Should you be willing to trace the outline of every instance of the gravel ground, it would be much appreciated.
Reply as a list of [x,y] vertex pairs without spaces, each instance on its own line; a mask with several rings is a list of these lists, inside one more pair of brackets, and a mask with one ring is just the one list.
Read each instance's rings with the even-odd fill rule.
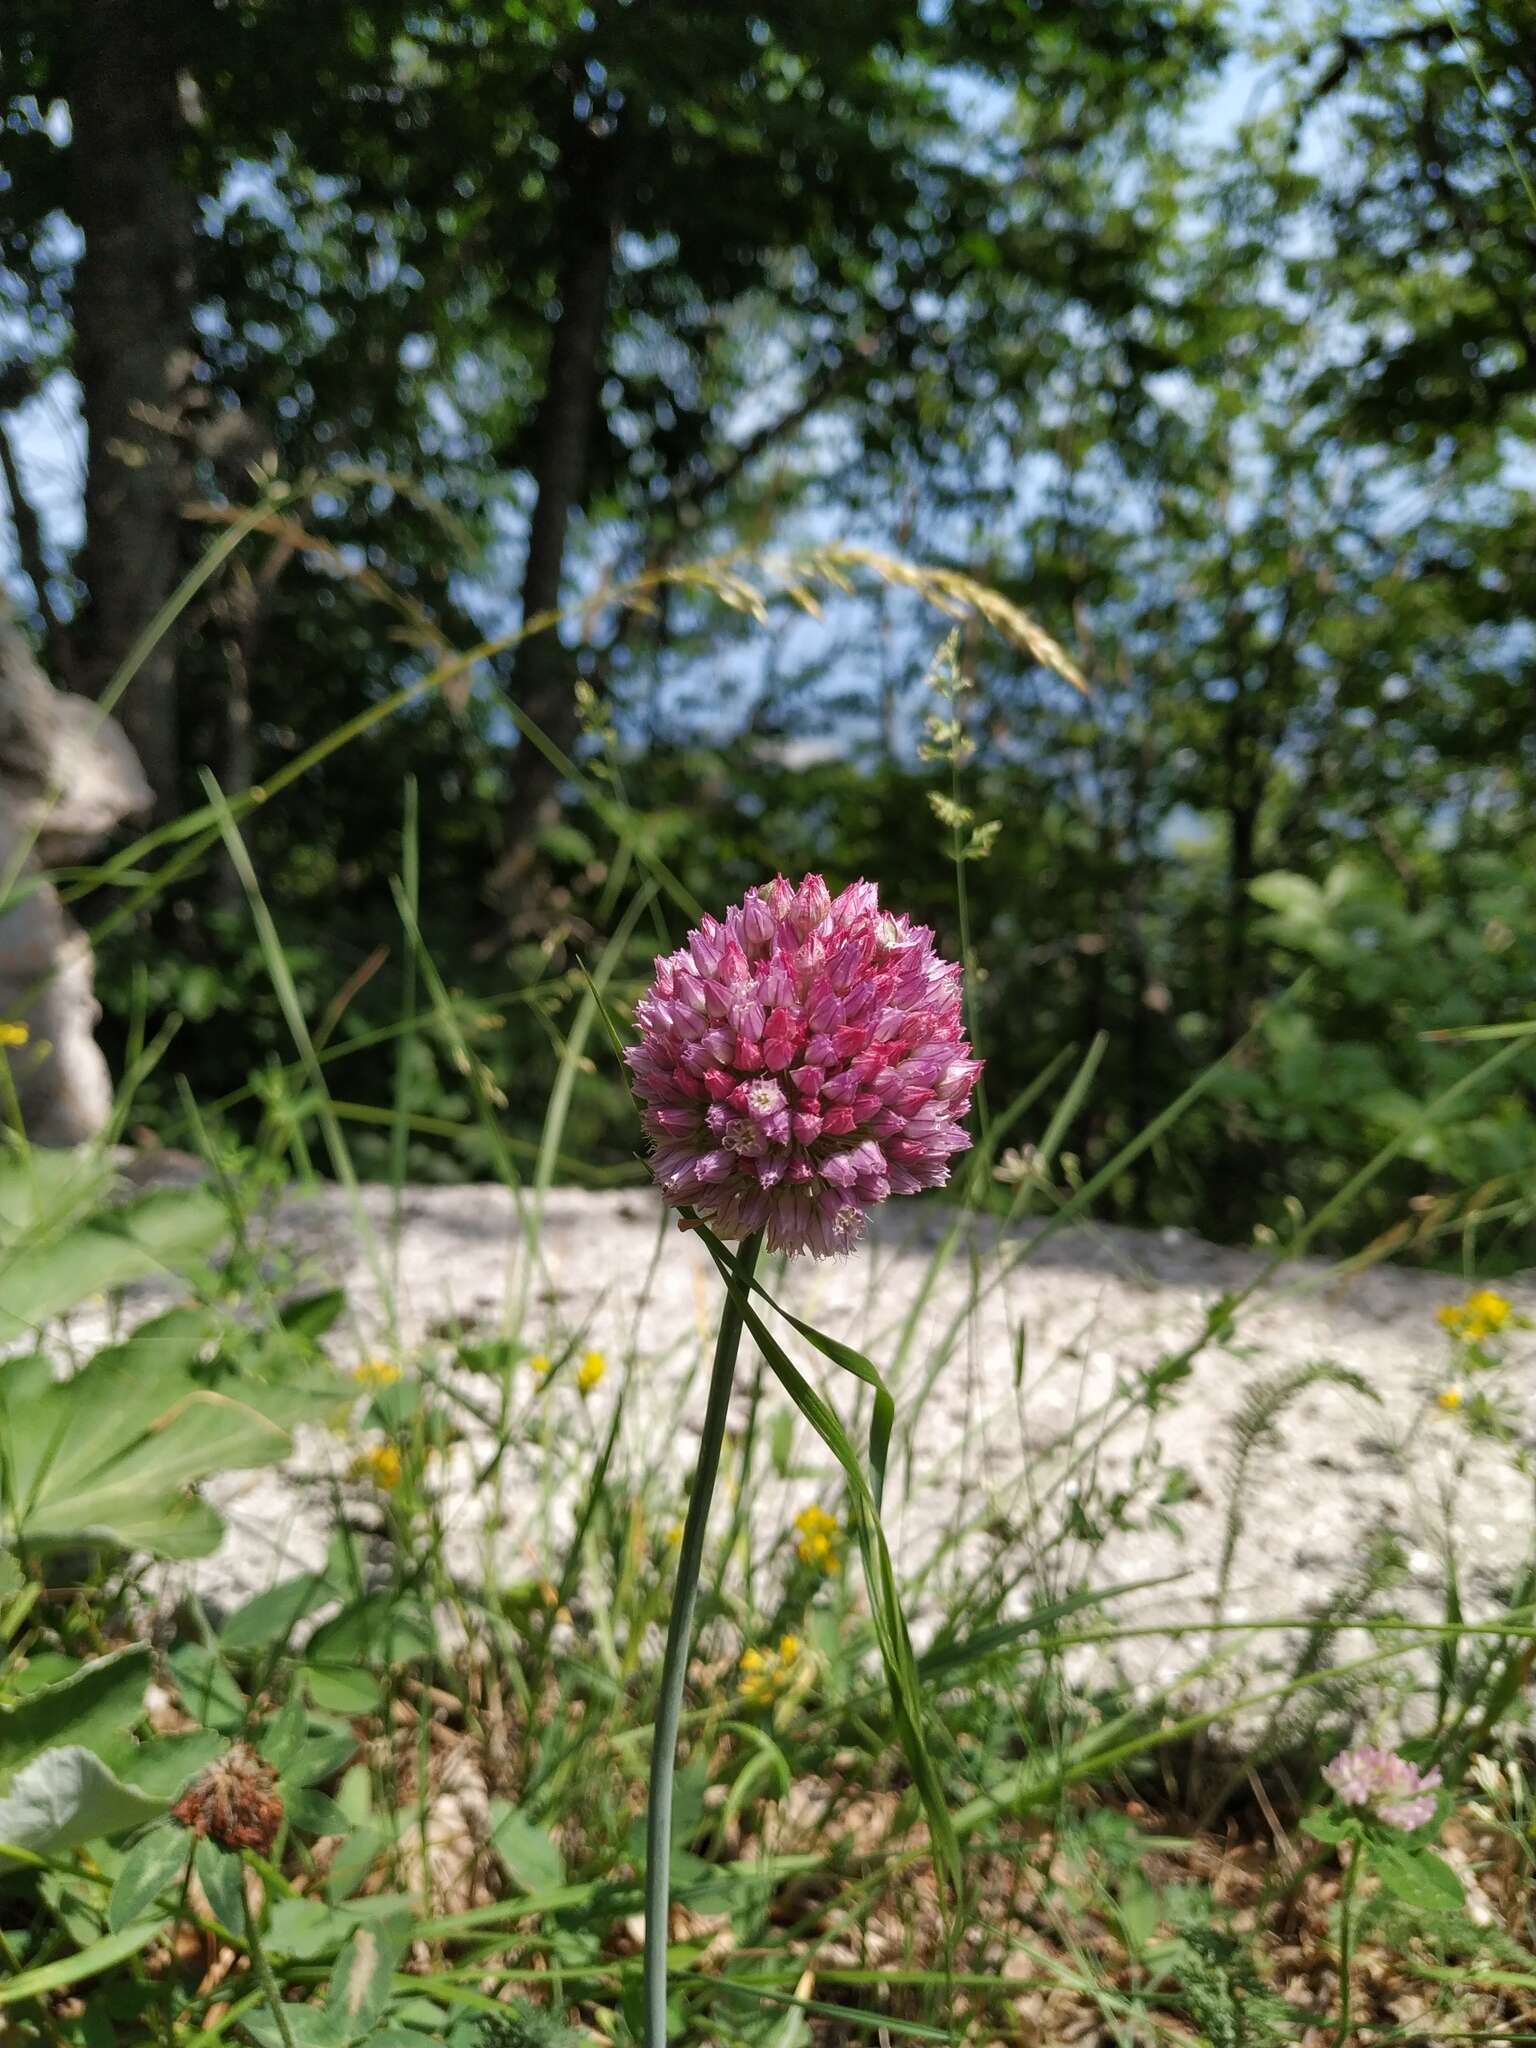
[[[1225,1612],[1230,1620],[1308,1613],[1357,1571],[1373,1530],[1391,1530],[1408,1560],[1400,1607],[1437,1613],[1445,1543],[1455,1541],[1468,1614],[1492,1608],[1533,1543],[1532,1489],[1509,1446],[1478,1440],[1432,1399],[1449,1377],[1449,1349],[1433,1310],[1457,1291],[1439,1277],[1383,1268],[1345,1278],[1309,1261],[1288,1267],[1243,1307],[1232,1334],[1201,1349],[1154,1417],[1138,1408],[1106,1438],[1091,1419],[1200,1334],[1212,1304],[1256,1278],[1259,1260],[1182,1235],[1093,1228],[1059,1233],[1028,1257],[1028,1235],[976,1227],[930,1288],[895,1392],[901,1416],[887,1517],[900,1571],[913,1584],[947,1531],[971,1529],[917,1592],[918,1615],[938,1602],[940,1576],[996,1563],[1024,1576],[1011,1604],[1024,1609],[1047,1587],[1181,1577],[1117,1603],[1120,1622],[1208,1622],[1232,1488],[1233,1420],[1255,1387],[1320,1362],[1361,1376],[1375,1399],[1341,1385],[1316,1384],[1285,1408],[1276,1433],[1249,1466]],[[622,1444],[630,1468],[669,1472],[678,1487],[692,1464],[719,1288],[705,1251],[644,1195],[556,1191],[547,1198],[536,1267],[525,1261],[512,1200],[500,1187],[409,1188],[393,1241],[389,1190],[364,1190],[361,1225],[342,1190],[287,1200],[269,1222],[267,1246],[280,1281],[339,1281],[352,1304],[333,1346],[344,1365],[389,1350],[450,1356],[444,1334],[457,1326],[480,1340],[508,1327],[509,1302],[527,1296],[523,1339],[532,1349],[602,1348],[612,1368],[587,1404],[567,1378],[530,1403],[497,1486],[479,1483],[488,1437],[453,1446],[439,1467],[455,1571],[520,1577],[535,1569],[550,1528],[564,1526],[629,1354],[637,1377]],[[192,1570],[195,1584],[219,1608],[322,1558],[334,1476],[358,1447],[317,1434],[282,1472],[233,1475],[212,1490],[231,1527],[223,1551]],[[799,1261],[766,1282],[794,1311],[888,1366],[947,1219],[937,1209],[892,1205],[861,1252],[842,1262]],[[798,1505],[838,1502],[830,1459],[800,1426],[792,1479],[766,1489],[756,1523],[777,1537]],[[1121,1654],[1133,1682],[1166,1681],[1212,1647],[1198,1639],[1138,1643]],[[1096,1554],[1083,1534],[1068,1535],[1038,1561],[1038,1531],[1060,1531],[1073,1496],[1090,1517],[1120,1488],[1130,1494],[1122,1526],[1109,1526]],[[1506,1384],[1520,1438],[1530,1436],[1536,1331],[1511,1336]],[[857,1387],[787,1332],[790,1349],[852,1420]],[[744,1359],[736,1399],[744,1421],[752,1372]],[[1536,1313],[1536,1288],[1509,1289],[1522,1311]],[[547,1503],[540,1492],[553,1464],[566,1470]],[[1269,1636],[1249,1672],[1280,1645]]]

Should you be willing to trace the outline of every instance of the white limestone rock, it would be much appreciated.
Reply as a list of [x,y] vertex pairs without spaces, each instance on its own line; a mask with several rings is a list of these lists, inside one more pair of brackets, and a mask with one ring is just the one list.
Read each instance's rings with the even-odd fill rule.
[[120,822],[148,810],[152,796],[136,754],[117,723],[88,699],[52,689],[14,623],[0,611],[0,1020],[26,1026],[27,1044],[5,1050],[27,1136],[34,1143],[58,1147],[87,1141],[103,1128],[113,1103],[111,1076],[93,1034],[101,1011],[93,993],[94,962],[88,940],[44,877],[48,866],[85,859]]

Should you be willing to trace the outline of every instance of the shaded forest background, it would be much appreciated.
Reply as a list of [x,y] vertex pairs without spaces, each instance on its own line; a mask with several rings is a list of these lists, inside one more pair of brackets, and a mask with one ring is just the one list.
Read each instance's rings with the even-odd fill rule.
[[[365,1167],[383,1170],[382,1112],[405,1091],[416,1178],[482,1176],[495,1164],[462,1064],[429,1035],[383,1036],[423,986],[393,895],[414,803],[421,930],[521,1145],[532,1146],[581,970],[620,923],[615,815],[711,907],[775,868],[868,876],[959,945],[953,848],[958,801],[989,1100],[1002,1105],[1056,1059],[1103,1047],[1057,1174],[1088,1173],[1234,1045],[1215,1087],[1113,1187],[1105,1214],[1241,1239],[1316,1214],[1386,1144],[1403,1149],[1350,1214],[1351,1240],[1500,1213],[1499,1258],[1530,1258],[1536,1055],[1425,1117],[1481,1049],[1439,1034],[1530,1019],[1536,999],[1536,192],[1536,9],[1530,0],[1226,9],[1197,0],[949,0],[946,6],[451,4],[11,0],[5,24],[0,243],[0,449],[13,538],[6,579],[57,683],[99,693],[210,539],[266,503],[260,525],[156,645],[121,706],[168,821],[221,788],[245,791],[432,664],[421,621],[461,648],[653,565],[834,538],[969,570],[1015,599],[1074,651],[1088,695],[984,635],[963,634],[960,785],[924,745],[935,621],[898,590],[857,591],[810,620],[786,605],[767,634],[685,586],[535,638],[369,731],[249,818],[246,837]],[[134,1113],[165,1143],[190,1144],[189,1093],[234,1142],[296,1094],[290,1038],[234,874],[210,857],[102,943],[99,981],[112,1053],[181,1020]],[[636,1173],[632,1111],[609,1065],[580,1076],[563,1171]],[[511,705],[580,770],[573,780],[519,735]],[[638,977],[661,937],[648,918],[624,942]],[[88,925],[121,909],[105,889],[76,905]],[[1015,1136],[1038,1138],[1056,1098],[1048,1091]]]

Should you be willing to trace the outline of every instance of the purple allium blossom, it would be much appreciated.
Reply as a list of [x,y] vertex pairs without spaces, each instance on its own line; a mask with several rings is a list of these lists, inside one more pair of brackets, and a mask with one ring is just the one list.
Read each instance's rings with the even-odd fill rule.
[[751,892],[720,921],[706,916],[680,952],[657,960],[655,982],[636,1008],[641,1041],[626,1054],[653,1144],[652,1172],[669,1205],[690,1207],[725,1240],[765,1230],[769,1249],[829,1256],[850,1249],[863,1234],[868,1211],[890,1196],[945,1184],[951,1156],[972,1142],[961,1127],[980,1068],[964,1035],[960,968],[935,955],[932,931],[880,910],[876,885],[858,880],[833,898],[821,876],[809,875],[796,889],[782,877]]
[[1433,1794],[1443,1781],[1438,1768],[1422,1774],[1412,1763],[1392,1751],[1368,1744],[1339,1753],[1323,1770],[1322,1775],[1345,1806],[1370,1809],[1376,1818],[1392,1827],[1410,1831],[1432,1819],[1436,1804]]

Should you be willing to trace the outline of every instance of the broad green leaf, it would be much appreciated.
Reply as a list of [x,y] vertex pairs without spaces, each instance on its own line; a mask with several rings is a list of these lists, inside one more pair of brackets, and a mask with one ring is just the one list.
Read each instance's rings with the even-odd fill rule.
[[167,1657],[185,1711],[207,1727],[231,1734],[243,1728],[249,1715],[247,1699],[216,1653],[203,1644],[189,1643],[176,1646]]
[[107,1200],[113,1177],[105,1161],[84,1149],[72,1150],[23,1146],[9,1128],[0,1132],[0,1246],[6,1249],[29,1236],[37,1237],[49,1228],[62,1229],[62,1220],[85,1213]]
[[220,1632],[220,1643],[229,1654],[242,1655],[288,1641],[297,1625],[333,1596],[323,1572],[304,1573],[253,1596],[231,1615]]
[[408,1913],[399,1913],[357,1928],[338,1957],[328,1988],[325,2012],[335,2023],[343,2040],[365,2042],[389,1997],[393,1972],[409,1938],[411,1923]]
[[262,1731],[256,1746],[259,1754],[280,1773],[287,1771],[299,1755],[306,1741],[308,1717],[301,1696],[294,1689]]
[[24,1539],[34,1548],[98,1542],[173,1556],[200,1556],[217,1544],[222,1524],[189,1490],[214,1473],[276,1463],[287,1454],[296,1423],[326,1419],[337,1409],[343,1383],[332,1367],[282,1331],[250,1337],[208,1309],[173,1309],[101,1351],[67,1380],[56,1380],[42,1363],[24,1359],[0,1369],[0,1425],[8,1452],[0,1482],[0,1541]]
[[523,1892],[531,1894],[560,1887],[566,1879],[563,1855],[547,1830],[533,1822],[506,1800],[493,1800],[490,1811],[492,1844],[510,1880]]
[[0,1799],[0,1844],[51,1855],[95,1839],[122,1833],[162,1816],[169,1802],[122,1783],[93,1752],[77,1745],[48,1749],[16,1772],[6,1795]]
[[1137,1873],[1131,1872],[1122,1877],[1119,1883],[1116,1904],[1116,1916],[1127,1947],[1138,1957],[1146,1948],[1164,1915],[1165,1908],[1161,1893]]
[[162,1895],[179,1892],[193,1848],[194,1838],[173,1822],[151,1828],[127,1851],[112,1888],[107,1913],[109,1928],[115,1932],[151,1915]]
[[1316,1840],[1331,1844],[1359,1836],[1358,1824],[1342,1816],[1329,1807],[1310,1811],[1301,1817],[1301,1830]]
[[241,2028],[263,2048],[286,2048],[290,2039],[294,2048],[348,2048],[348,2037],[334,2017],[323,2009],[314,2005],[286,2003],[284,2007],[286,2038],[268,2009],[258,2008],[242,2015]]
[[124,1504],[106,1520],[70,1529],[68,1514],[55,1509],[48,1518],[52,1526],[28,1526],[25,1540],[41,1548],[70,1550],[82,1545],[149,1553],[164,1558],[184,1561],[207,1557],[217,1549],[225,1534],[222,1520],[207,1503],[193,1495],[185,1494],[162,1501],[142,1500]]
[[8,1673],[6,1679],[6,1690],[17,1700],[45,1687],[63,1682],[83,1668],[83,1660],[56,1651],[40,1650],[27,1657],[24,1664]]
[[332,1902],[351,1901],[351,1895],[380,1858],[391,1846],[391,1838],[381,1829],[352,1822],[330,1859],[325,1880],[325,1894]]
[[336,1798],[353,1825],[360,1825],[371,1820],[375,1811],[375,1797],[371,1771],[364,1762],[353,1763],[337,1787]]
[[277,1900],[271,1908],[264,1935],[268,1950],[295,1960],[309,1961],[337,1953],[356,1927],[356,1918],[313,1896],[295,1896]]
[[154,1429],[168,1410],[199,1385],[195,1370],[202,1352],[217,1341],[221,1319],[210,1310],[182,1307],[146,1321],[125,1341],[102,1348],[68,1381],[50,1383],[41,1403],[45,1415],[30,1410],[18,1418],[21,1438],[14,1457],[17,1492],[24,1497],[33,1491],[42,1472],[60,1490],[80,1485],[111,1460],[118,1450]]
[[676,1772],[672,1805],[674,1842],[685,1848],[698,1836],[704,1824],[711,1773],[707,1758],[695,1755]]
[[269,1465],[284,1459],[292,1445],[290,1433],[221,1391],[189,1391],[156,1422],[154,1432],[104,1466],[81,1485],[68,1491],[50,1478],[49,1497],[27,1509],[22,1526],[28,1543],[74,1543],[84,1536],[112,1537],[122,1530],[131,1531],[159,1509],[157,1503],[217,1471]]
[[28,1695],[17,1708],[0,1713],[0,1788],[11,1774],[46,1749],[65,1743],[94,1749],[139,1718],[151,1672],[151,1655],[147,1646],[134,1646],[88,1663],[68,1678]]
[[332,1669],[363,1664],[372,1668],[403,1663],[431,1653],[436,1644],[431,1620],[420,1606],[393,1593],[378,1593],[353,1602],[315,1632],[307,1647],[306,1660],[313,1666]]
[[380,1680],[366,1670],[339,1666],[316,1666],[305,1663],[296,1674],[312,1704],[320,1710],[352,1714],[367,1714],[377,1711],[383,1698]]
[[0,1252],[0,1342],[14,1342],[94,1294],[107,1292],[153,1275],[168,1274],[212,1249],[226,1233],[229,1220],[215,1194],[200,1187],[155,1191],[113,1208],[105,1208],[51,1236],[45,1226],[21,1233]]
[[329,1289],[291,1301],[280,1310],[280,1323],[289,1332],[313,1341],[327,1333],[340,1318],[346,1307],[345,1293],[339,1289]]
[[1462,1911],[1466,1899],[1459,1879],[1447,1863],[1428,1846],[1376,1837],[1370,1847],[1370,1867],[1378,1877],[1383,1888],[1402,1903],[1422,1911]]
[[236,1332],[232,1348],[219,1348],[231,1332],[211,1311],[183,1308],[153,1319],[122,1343],[102,1349],[75,1375],[60,1382],[28,1360],[0,1370],[0,1423],[9,1453],[0,1477],[0,1539],[40,1548],[102,1543],[183,1558],[206,1554],[218,1542],[222,1524],[190,1491],[215,1472],[274,1463],[286,1455],[296,1423],[327,1418],[337,1408],[341,1383],[331,1367],[304,1354],[287,1338],[260,1351],[260,1372],[252,1368],[249,1344]]
[[347,1817],[337,1803],[327,1795],[310,1787],[302,1787],[286,1794],[285,1803],[288,1817],[293,1827],[305,1835],[320,1836],[344,1836],[348,1831]]
[[228,1747],[224,1735],[210,1729],[200,1729],[156,1738],[135,1744],[121,1738],[103,1746],[102,1755],[123,1782],[147,1793],[173,1799]]
[[495,1338],[477,1343],[462,1343],[456,1349],[455,1362],[463,1370],[502,1377],[528,1355],[528,1347],[513,1339]]
[[358,1736],[349,1728],[330,1726],[315,1734],[306,1734],[300,1746],[282,1770],[285,1781],[296,1786],[312,1786],[337,1776],[356,1758],[360,1746]]
[[194,1868],[215,1919],[231,1932],[240,1933],[245,1925],[244,1866],[241,1856],[205,1836],[197,1839],[194,1851]]

